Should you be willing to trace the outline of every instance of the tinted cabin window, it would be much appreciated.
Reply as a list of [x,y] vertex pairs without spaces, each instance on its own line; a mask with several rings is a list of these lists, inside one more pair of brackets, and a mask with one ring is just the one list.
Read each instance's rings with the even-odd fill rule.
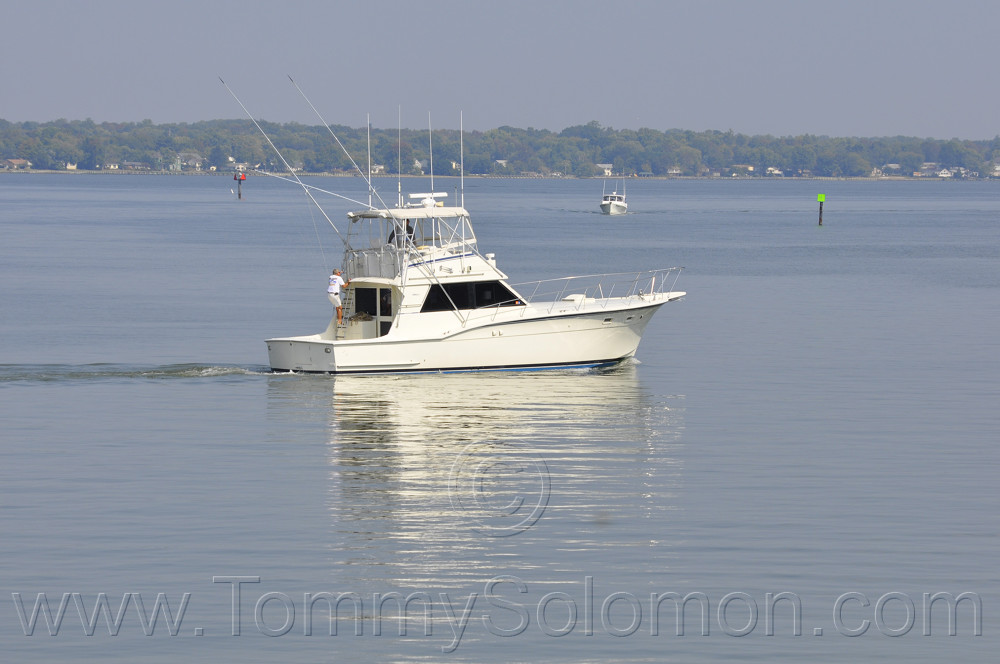
[[495,306],[513,306],[522,304],[504,285],[497,281],[490,282],[471,282],[456,284],[446,284],[443,288],[438,284],[432,285],[422,308],[421,312],[449,311],[455,308],[462,309],[470,309]]
[[366,313],[372,316],[377,316],[377,288],[372,288],[358,287],[354,289],[355,305],[355,311],[359,313]]
[[[457,307],[462,308],[460,299],[456,297],[457,293],[452,284],[448,289],[448,295],[446,295],[444,290],[441,285],[436,284],[431,286],[428,295],[420,312],[426,312],[449,311]],[[447,296],[451,296],[452,300],[450,302]]]
[[482,282],[474,284],[476,307],[501,306],[508,306],[521,304],[507,288],[499,282]]
[[455,306],[459,309],[470,309],[475,308],[473,287],[471,283],[463,283],[461,284],[450,284],[445,286],[445,291],[447,292]]
[[384,317],[392,316],[392,295],[391,290],[387,288],[379,289],[380,309],[380,315]]
[[421,312],[434,312],[451,310],[452,307],[440,285],[432,285],[422,307]]

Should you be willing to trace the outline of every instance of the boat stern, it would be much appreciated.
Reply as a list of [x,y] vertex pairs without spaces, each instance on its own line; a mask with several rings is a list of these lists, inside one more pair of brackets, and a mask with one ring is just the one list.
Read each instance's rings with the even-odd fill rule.
[[319,334],[308,337],[278,338],[266,340],[270,367],[275,372],[314,372],[324,373],[336,371],[334,344],[329,340],[322,339]]

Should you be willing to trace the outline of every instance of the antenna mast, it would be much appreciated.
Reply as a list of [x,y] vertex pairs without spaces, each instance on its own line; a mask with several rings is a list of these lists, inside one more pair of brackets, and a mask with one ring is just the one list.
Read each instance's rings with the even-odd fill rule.
[[398,106],[397,131],[397,182],[398,204],[399,209],[403,207],[403,199],[401,191],[401,106]]
[[464,207],[464,133],[463,114],[460,110],[460,188],[461,192],[460,201],[460,207]]
[[368,163],[368,174],[369,198],[369,208],[372,209],[372,196],[373,186],[371,178],[372,169],[371,168],[371,130],[370,113],[366,115],[367,127],[367,141]]

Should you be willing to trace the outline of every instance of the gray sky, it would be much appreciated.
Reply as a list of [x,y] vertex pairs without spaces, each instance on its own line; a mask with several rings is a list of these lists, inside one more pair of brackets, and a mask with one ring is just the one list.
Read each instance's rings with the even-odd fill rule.
[[939,138],[988,139],[1000,134],[1000,91],[996,53],[1000,2],[923,0],[797,1],[497,0],[367,0],[282,1],[142,0],[34,1],[0,0],[4,52],[0,59],[0,118],[12,121],[71,120],[181,122],[243,117],[242,111],[218,80],[221,75],[257,119],[320,123],[286,78],[292,75],[329,123],[362,127],[369,112],[374,127],[395,128],[400,107],[403,127],[425,128],[429,112],[434,128],[457,128],[462,111],[466,130],[505,126],[557,130],[595,120],[605,127],[736,131],[746,134],[860,136],[902,135]]

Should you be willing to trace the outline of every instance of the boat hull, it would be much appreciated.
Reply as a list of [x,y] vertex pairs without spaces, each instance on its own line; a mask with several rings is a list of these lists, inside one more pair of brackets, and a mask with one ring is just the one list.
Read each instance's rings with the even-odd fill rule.
[[621,215],[627,213],[627,206],[625,203],[615,202],[602,202],[600,206],[602,214],[613,215]]
[[395,338],[391,335],[369,340],[328,340],[320,336],[269,339],[267,343],[271,370],[316,373],[366,373],[471,371],[607,365],[625,360],[635,354],[645,328],[652,316],[668,299],[615,310],[599,310],[493,322],[438,338],[413,339]]

